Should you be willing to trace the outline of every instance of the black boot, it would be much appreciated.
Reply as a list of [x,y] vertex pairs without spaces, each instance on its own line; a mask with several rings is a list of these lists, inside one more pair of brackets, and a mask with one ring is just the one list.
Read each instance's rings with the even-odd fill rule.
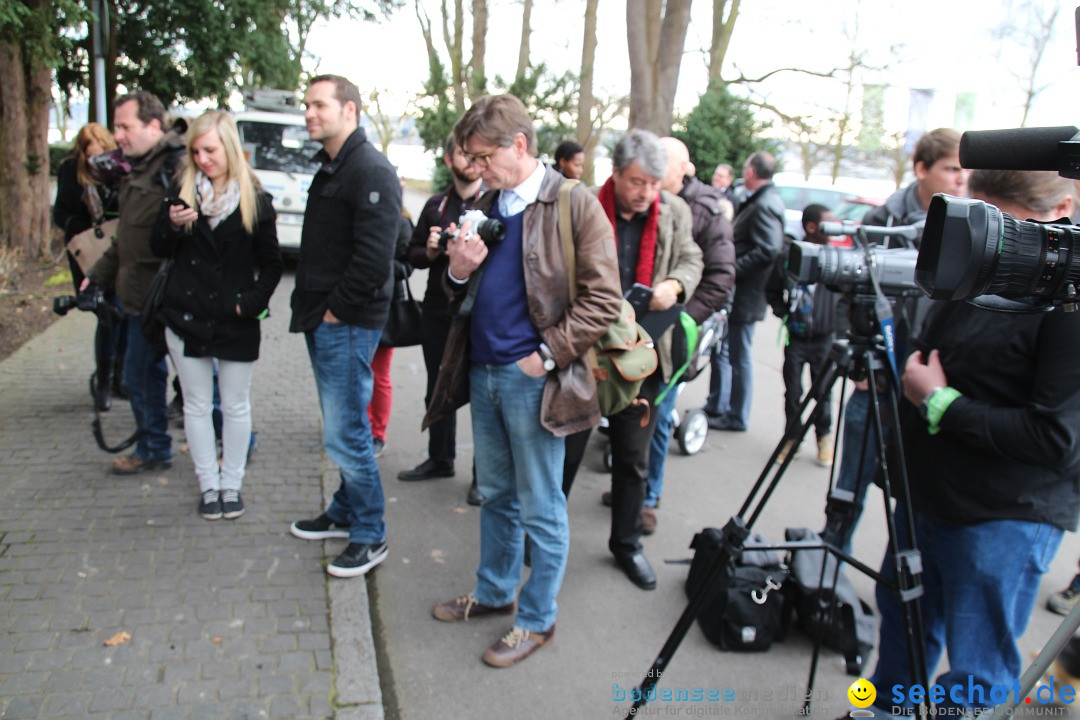
[[93,398],[97,411],[104,412],[110,410],[112,401],[112,386],[114,374],[114,362],[112,358],[98,357],[93,390]]

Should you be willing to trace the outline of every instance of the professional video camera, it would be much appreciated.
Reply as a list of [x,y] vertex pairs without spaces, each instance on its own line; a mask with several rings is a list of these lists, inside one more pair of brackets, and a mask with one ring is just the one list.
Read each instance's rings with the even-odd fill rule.
[[443,231],[439,239],[439,248],[445,252],[449,240],[457,236],[462,225],[466,222],[471,222],[470,235],[478,235],[489,247],[502,241],[505,236],[505,225],[501,220],[487,217],[481,210],[473,209],[461,215],[457,224],[458,228],[455,232]]
[[53,312],[63,317],[71,310],[76,308],[86,312],[93,312],[104,320],[117,320],[121,318],[121,313],[115,305],[107,301],[103,289],[97,283],[91,282],[75,296],[67,295],[55,297],[53,303]]
[[846,222],[821,222],[821,233],[831,236],[853,235],[863,247],[843,248],[796,241],[792,243],[788,258],[788,274],[799,284],[823,283],[831,289],[846,294],[855,293],[874,294],[874,281],[885,295],[896,297],[918,294],[918,288],[915,282],[915,271],[918,252],[913,247],[885,248],[869,243],[871,237],[894,238],[906,241],[915,241],[922,229],[921,223],[907,226],[864,226]]
[[[1073,252],[1080,251],[1080,229],[1067,218],[1051,223],[1017,220],[994,206],[980,201],[938,194],[931,200],[915,277],[917,283],[932,299],[949,300],[971,299],[986,294],[1011,299],[1021,306],[1036,309],[1076,304],[1080,261]],[[1066,178],[1080,179],[1080,133],[1075,126],[967,132],[961,138],[959,153],[962,167],[973,169],[1028,170],[1056,171]]]

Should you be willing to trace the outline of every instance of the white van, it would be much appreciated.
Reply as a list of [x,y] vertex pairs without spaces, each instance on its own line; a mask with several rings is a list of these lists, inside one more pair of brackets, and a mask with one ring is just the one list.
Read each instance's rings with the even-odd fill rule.
[[263,186],[273,197],[273,204],[277,214],[277,232],[282,253],[296,255],[299,251],[301,235],[308,190],[314,174],[321,165],[313,159],[321,146],[309,138],[302,112],[295,104],[295,95],[282,93],[279,97],[291,96],[294,103],[246,101],[247,107],[275,107],[275,111],[256,109],[233,113],[247,158]]

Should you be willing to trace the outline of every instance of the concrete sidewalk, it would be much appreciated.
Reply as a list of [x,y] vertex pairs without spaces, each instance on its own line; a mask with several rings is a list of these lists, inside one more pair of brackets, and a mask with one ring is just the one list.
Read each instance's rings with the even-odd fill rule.
[[[617,699],[639,683],[685,607],[684,583],[690,538],[703,527],[723,525],[741,504],[782,431],[781,355],[772,319],[757,329],[754,410],[749,433],[711,433],[702,452],[687,458],[672,450],[658,532],[644,543],[661,581],[653,593],[635,589],[614,565],[605,547],[611,512],[600,505],[602,439],[595,436],[570,500],[571,549],[555,641],[518,667],[496,671],[481,664],[480,653],[510,627],[505,617],[449,626],[430,617],[431,605],[472,589],[478,553],[478,511],[464,503],[472,452],[467,408],[459,417],[457,478],[415,483],[398,482],[395,474],[423,460],[427,437],[419,433],[425,373],[419,348],[398,349],[393,362],[394,403],[386,453],[380,461],[387,501],[390,558],[365,579],[337,580],[322,571],[345,541],[304,543],[287,534],[290,521],[317,514],[338,475],[322,454],[317,400],[302,338],[287,333],[292,276],[288,271],[275,295],[252,388],[259,445],[244,486],[248,512],[236,521],[205,522],[196,515],[197,483],[179,431],[174,432],[175,466],[166,472],[123,478],[107,473],[109,457],[92,442],[87,388],[93,317],[69,314],[0,365],[0,718],[95,718],[157,720],[176,718],[514,718],[622,716],[630,703]],[[793,716],[810,667],[810,641],[799,632],[761,654],[722,653],[707,643],[696,625],[690,628],[660,687],[732,689],[736,702],[659,702],[646,707],[649,714]],[[754,529],[779,540],[785,527],[820,527],[827,474],[812,461],[812,443],[806,443]],[[1043,585],[1022,650],[1026,654],[1042,645],[1060,619],[1041,608],[1048,593],[1064,588],[1075,571],[1079,540],[1068,534]],[[812,716],[831,718],[847,713],[847,677],[838,654],[826,651],[819,666]],[[883,506],[875,490],[856,538],[855,554],[876,567],[884,547]],[[112,441],[132,427],[127,405],[121,400],[107,416]],[[708,383],[704,377],[686,387],[679,409],[700,406]],[[869,578],[850,575],[864,599],[874,597]],[[131,639],[109,648],[103,642],[124,630]],[[415,275],[412,288],[422,293],[423,274]]]

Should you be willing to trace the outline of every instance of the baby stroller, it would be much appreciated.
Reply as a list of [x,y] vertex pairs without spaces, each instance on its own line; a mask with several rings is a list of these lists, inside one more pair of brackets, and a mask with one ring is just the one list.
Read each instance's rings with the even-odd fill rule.
[[[695,378],[704,369],[708,367],[714,350],[723,339],[727,329],[728,307],[716,312],[698,326],[687,313],[681,313],[673,334],[672,359],[676,366],[671,378],[656,399],[656,405],[670,392],[680,393],[685,384]],[[703,446],[708,433],[708,417],[701,408],[688,409],[682,416],[677,408],[673,412],[674,425],[673,434],[682,453],[689,456],[697,453]],[[612,467],[612,457],[610,447],[606,447],[603,454],[604,469],[609,472]],[[599,428],[601,433],[606,434],[607,419],[602,417]]]

